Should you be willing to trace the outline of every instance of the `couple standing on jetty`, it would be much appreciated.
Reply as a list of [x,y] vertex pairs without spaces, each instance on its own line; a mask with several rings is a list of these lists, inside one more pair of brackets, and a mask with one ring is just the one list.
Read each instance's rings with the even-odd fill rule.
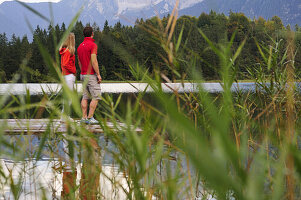
[[[80,77],[83,82],[83,97],[81,101],[82,116],[81,123],[90,124],[98,124],[98,121],[93,117],[99,100],[101,95],[100,83],[102,79],[100,75],[98,63],[97,58],[97,51],[98,47],[94,42],[94,33],[92,27],[86,26],[83,31],[84,40],[77,49],[78,57],[78,64],[81,71]],[[72,91],[74,88],[75,81],[76,77],[75,56],[75,35],[71,32],[64,42],[59,51],[61,56],[61,63],[62,73],[67,85]],[[88,110],[88,100],[91,99],[89,107],[89,113]]]
[[[78,64],[81,71],[81,78],[83,86],[83,96],[81,102],[82,116],[81,123],[90,124],[98,124],[98,122],[93,116],[97,106],[98,102],[101,98],[101,93],[100,84],[102,80],[100,75],[97,57],[97,50],[98,48],[93,39],[94,35],[92,27],[86,26],[83,31],[84,40],[77,49],[78,60]],[[97,153],[99,149],[96,141],[93,138],[89,139],[89,144],[96,148],[90,152],[88,147],[85,148],[82,167],[81,170],[81,176],[79,190],[80,199],[87,199],[96,200],[98,195],[100,172],[101,171],[100,158]],[[68,87],[73,91],[76,78],[75,55],[75,37],[74,33],[70,33],[59,50],[61,57],[61,67],[64,78]],[[65,163],[62,180],[62,184],[61,199],[75,199],[76,183],[77,172],[75,167],[73,168],[75,163],[72,157],[70,157],[69,150],[69,144],[66,139],[63,142],[63,146],[66,157],[65,158]],[[89,107],[89,113],[88,110],[88,103],[91,98],[91,101]],[[68,105],[71,105],[70,101]]]

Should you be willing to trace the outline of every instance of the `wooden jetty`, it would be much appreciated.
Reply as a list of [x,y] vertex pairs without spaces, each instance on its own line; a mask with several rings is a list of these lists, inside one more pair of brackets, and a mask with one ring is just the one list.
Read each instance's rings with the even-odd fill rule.
[[[77,120],[71,121],[67,123],[63,120],[57,119],[52,120],[46,119],[0,119],[0,129],[4,129],[4,133],[10,135],[16,135],[25,134],[23,135],[33,134],[38,135],[44,133],[49,128],[51,132],[56,133],[66,133],[67,131],[68,123],[75,123],[75,125],[80,125],[80,120]],[[98,125],[89,125],[83,124],[82,126],[92,133],[97,133],[99,134],[104,133],[103,129]],[[117,131],[122,129],[126,127],[126,124],[122,123],[118,123],[117,125],[118,129],[114,124],[110,122],[106,122],[106,126],[108,126],[108,128],[113,129]],[[135,131],[138,132],[142,132],[141,128],[136,128]]]

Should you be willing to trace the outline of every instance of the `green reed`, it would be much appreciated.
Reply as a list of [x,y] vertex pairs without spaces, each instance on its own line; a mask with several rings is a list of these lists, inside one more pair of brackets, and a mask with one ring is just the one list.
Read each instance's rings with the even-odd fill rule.
[[[111,145],[99,146],[99,137],[89,132],[85,127],[68,120],[69,110],[62,114],[60,108],[62,100],[72,100],[72,109],[76,116],[81,116],[79,100],[81,95],[68,89],[60,72],[58,54],[53,58],[40,42],[39,47],[46,64],[56,74],[63,89],[61,95],[50,95],[44,94],[40,101],[33,103],[29,92],[24,96],[19,97],[6,95],[1,97],[1,118],[7,118],[8,114],[16,118],[39,118],[47,113],[50,128],[52,120],[63,117],[68,122],[68,130],[66,134],[57,134],[49,128],[40,137],[41,141],[33,152],[24,153],[31,141],[21,142],[18,138],[14,141],[7,140],[4,135],[5,124],[0,124],[0,145],[8,149],[0,155],[21,160],[26,157],[36,161],[41,159],[42,153],[60,159],[57,147],[59,141],[66,140],[68,144],[70,161],[75,173],[76,167],[74,152],[78,152],[78,156],[86,167],[81,171],[89,178],[85,191],[82,191],[81,182],[73,187],[69,199],[83,198],[83,193],[96,194],[98,199],[104,198],[98,188],[94,188],[96,179],[101,174],[117,188],[121,188],[129,199],[208,199],[212,197],[219,199],[300,199],[300,185],[301,165],[298,111],[300,95],[294,86],[294,64],[292,36],[285,45],[287,49],[283,54],[277,50],[279,43],[274,41],[274,46],[267,47],[257,44],[262,59],[260,65],[249,69],[249,74],[259,87],[255,92],[231,92],[231,87],[236,78],[237,72],[235,62],[244,46],[244,41],[233,51],[233,43],[235,34],[229,39],[214,45],[200,29],[199,34],[208,44],[208,48],[218,56],[220,63],[220,79],[224,92],[217,94],[207,93],[200,84],[198,92],[181,94],[175,91],[171,94],[165,94],[161,87],[161,82],[171,82],[182,77],[178,70],[185,57],[180,50],[186,48],[181,32],[177,39],[173,30],[177,21],[177,12],[176,7],[165,27],[158,18],[159,28],[148,25],[142,28],[152,33],[166,53],[164,61],[173,73],[171,81],[159,69],[152,75],[127,52],[122,49],[115,50],[129,65],[131,71],[138,81],[146,82],[155,91],[150,94],[142,92],[131,97],[104,95],[96,114],[106,139]],[[117,179],[104,173],[101,158],[110,154],[113,163],[126,181],[126,185],[122,185]],[[22,175],[17,183],[11,175],[7,176],[0,167],[1,181],[0,188],[6,183],[10,183],[10,188],[15,199],[19,198],[21,191]],[[193,78],[192,82],[202,82],[202,74],[194,66],[192,60],[187,60],[190,66],[187,70]],[[61,41],[54,43],[56,51],[64,39],[69,33],[80,14],[80,11],[70,24]],[[41,187],[37,198],[46,198],[45,192],[46,188]],[[61,172],[64,168],[62,159],[54,169]],[[37,11],[31,10],[39,16],[46,18]],[[142,132],[136,132],[136,128],[141,128]],[[53,33],[54,41],[58,39]],[[108,43],[114,43],[108,39]],[[109,124],[113,123],[113,129]],[[21,3],[28,8],[27,4]]]

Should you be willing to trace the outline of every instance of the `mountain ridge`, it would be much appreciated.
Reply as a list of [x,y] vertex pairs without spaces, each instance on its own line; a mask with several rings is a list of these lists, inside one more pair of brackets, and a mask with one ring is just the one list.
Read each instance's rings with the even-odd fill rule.
[[290,24],[292,27],[296,24],[301,25],[301,0],[228,0],[226,4],[224,0],[205,0],[202,2],[197,4],[192,8],[185,10],[180,11],[180,14],[183,15],[188,13],[192,13],[192,11],[197,9],[199,13],[200,12],[207,12],[213,10],[218,13],[224,13],[228,15],[230,11],[235,12],[239,12],[243,13],[248,17],[252,19],[255,18],[262,17],[267,20],[271,18],[276,15],[281,18],[282,22],[286,25]]
[[[143,2],[139,0],[91,0],[87,1],[73,0],[63,0],[57,3],[51,3],[52,10],[54,11],[54,23],[59,24],[63,23],[69,24],[72,19],[83,4],[85,7],[79,19],[84,23],[95,23],[101,27],[107,19],[111,25],[119,21],[125,25],[133,25],[138,18],[149,18],[157,15],[162,16],[170,14],[175,4],[176,0],[147,0]],[[285,25],[290,24],[293,26],[296,24],[301,24],[301,0],[186,0],[179,4],[179,16],[184,15],[192,15],[197,17],[203,12],[207,13],[213,10],[218,13],[223,13],[228,15],[230,11],[235,12],[241,12],[250,18],[257,18],[260,16],[269,19],[276,15],[280,17]],[[30,35],[30,32],[26,22],[25,18],[30,19],[30,23],[34,29],[38,25],[43,28],[47,28],[50,22],[43,20],[26,9],[20,3],[8,1],[10,2],[3,2],[0,6],[0,33],[6,32],[8,36],[15,34],[20,37],[25,34]],[[44,15],[50,18],[49,3],[40,2],[42,3],[29,3],[28,5],[37,10]]]

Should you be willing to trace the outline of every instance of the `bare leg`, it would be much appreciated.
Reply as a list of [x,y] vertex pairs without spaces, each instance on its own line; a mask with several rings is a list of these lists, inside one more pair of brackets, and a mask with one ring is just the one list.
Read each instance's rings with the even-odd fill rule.
[[[76,78],[75,75],[71,74],[67,75],[64,75],[64,78],[66,83],[70,90],[74,90],[75,78]],[[69,108],[71,108],[72,102],[73,101],[69,100],[68,103]],[[64,101],[63,104],[62,112],[63,114],[65,110],[64,106],[65,107],[64,103],[65,105]],[[67,113],[70,114],[72,113]]]
[[63,187],[61,193],[61,198],[62,200],[66,200],[75,199],[76,183],[76,179],[77,173],[76,171],[72,172],[65,172],[64,170],[63,175],[62,181]]
[[98,100],[96,99],[92,99],[91,104],[90,102],[90,106],[88,118],[92,118],[96,109],[98,102]]
[[84,144],[83,148],[85,148],[85,150],[83,156],[83,162],[81,170],[81,175],[80,186],[79,191],[80,199],[85,200],[98,200],[97,196],[99,195],[99,185],[101,169],[101,162],[100,157],[96,151],[99,151],[100,148],[97,143],[94,139],[90,139],[90,143],[91,143],[93,148],[91,149],[86,147],[89,147],[85,145],[91,145],[89,144]]
[[81,104],[82,111],[83,115],[82,118],[86,119],[87,117],[87,112],[88,104],[88,100],[86,99],[82,99]]

